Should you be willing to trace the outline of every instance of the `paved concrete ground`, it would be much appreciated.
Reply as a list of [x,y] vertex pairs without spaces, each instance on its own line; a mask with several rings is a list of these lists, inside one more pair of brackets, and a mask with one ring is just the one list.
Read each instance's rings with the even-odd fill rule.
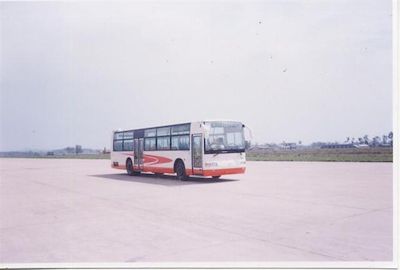
[[22,159],[0,159],[1,168],[0,195],[0,263],[50,262],[104,262],[217,261],[379,261],[392,260],[392,163],[317,163],[275,162],[248,162],[247,174],[229,176],[217,181],[206,179],[194,179],[188,182],[181,182],[171,177],[131,177],[110,168],[108,160]]

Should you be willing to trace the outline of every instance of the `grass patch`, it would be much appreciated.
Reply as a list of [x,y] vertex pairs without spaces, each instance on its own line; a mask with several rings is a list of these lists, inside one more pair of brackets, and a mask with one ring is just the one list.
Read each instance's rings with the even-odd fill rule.
[[278,150],[251,150],[246,153],[247,160],[252,161],[325,161],[348,162],[393,162],[393,152],[392,148],[367,148],[363,149],[357,148],[349,148],[347,149],[300,149],[284,150],[286,149]]

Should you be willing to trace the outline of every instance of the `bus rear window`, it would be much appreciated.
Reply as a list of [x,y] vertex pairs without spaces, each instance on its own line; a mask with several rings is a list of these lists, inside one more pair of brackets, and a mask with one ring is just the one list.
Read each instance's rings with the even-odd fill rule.
[[114,133],[114,140],[118,140],[123,139],[123,132],[118,132]]
[[121,140],[115,140],[113,144],[113,151],[122,151],[123,141]]

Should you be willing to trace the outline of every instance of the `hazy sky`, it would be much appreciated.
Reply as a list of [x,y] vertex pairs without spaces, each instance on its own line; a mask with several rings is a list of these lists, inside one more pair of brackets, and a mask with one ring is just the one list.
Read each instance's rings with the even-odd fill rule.
[[94,2],[47,3],[21,2],[0,2],[0,48],[1,110],[0,151],[31,149],[53,149],[77,144],[95,148],[110,147],[111,130],[121,128],[135,128],[186,121],[221,118],[239,120],[251,127],[256,142],[311,141],[344,141],[347,136],[381,135],[392,130],[392,2],[388,0],[360,0],[281,1],[273,0],[256,2],[239,1],[141,2],[98,3]]

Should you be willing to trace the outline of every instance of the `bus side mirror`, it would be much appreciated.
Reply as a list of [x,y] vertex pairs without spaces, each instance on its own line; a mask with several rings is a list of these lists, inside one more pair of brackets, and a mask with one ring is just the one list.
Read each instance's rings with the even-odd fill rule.
[[252,132],[250,128],[243,125],[244,127],[244,135],[245,143],[247,142],[249,148],[251,145],[251,141],[253,140],[253,136]]

